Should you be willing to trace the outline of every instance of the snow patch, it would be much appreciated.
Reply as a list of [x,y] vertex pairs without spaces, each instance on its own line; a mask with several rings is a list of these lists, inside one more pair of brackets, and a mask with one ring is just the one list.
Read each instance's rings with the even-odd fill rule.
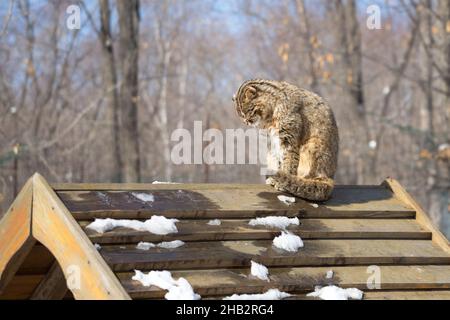
[[251,261],[251,275],[256,277],[261,280],[268,281],[270,281],[269,276],[268,278],[269,271],[267,267],[261,264]]
[[308,294],[307,296],[313,297],[317,297],[323,300],[347,300],[351,299],[356,300],[361,300],[364,294],[361,290],[354,288],[345,289],[334,286],[327,286],[320,288],[316,288],[314,292]]
[[210,220],[207,224],[211,226],[220,226],[221,224],[221,220],[217,219],[213,220]]
[[148,220],[142,222],[138,220],[118,220],[109,218],[105,219],[97,219],[86,227],[99,233],[103,233],[112,230],[116,228],[121,227],[127,228],[139,231],[146,231],[155,234],[162,235],[166,235],[172,233],[177,233],[178,231],[175,223],[180,221],[176,219],[168,219],[163,216],[153,216]]
[[156,247],[156,245],[152,243],[146,242],[139,242],[136,247],[136,249],[148,251],[150,249]]
[[297,225],[297,227],[300,223],[298,218],[278,217],[272,216],[267,217],[252,219],[249,223],[249,225],[254,226],[261,225],[267,227],[283,229],[285,229],[291,225]]
[[94,244],[95,249],[100,250],[101,250],[102,247],[100,247],[102,246],[97,243]]
[[151,183],[156,185],[160,184],[178,184],[180,183],[170,182],[165,182],[155,181]]
[[185,243],[183,241],[179,240],[173,240],[175,241],[167,242],[162,242],[157,245],[157,247],[161,248],[170,249],[174,249],[183,246]]
[[291,296],[290,294],[283,292],[281,292],[277,289],[271,289],[266,292],[267,293],[259,294],[244,294],[240,295],[236,294],[232,295],[233,296],[226,297],[222,300],[280,300]]
[[311,203],[311,206],[315,208],[319,208],[319,205],[315,203]]
[[160,288],[168,291],[165,296],[165,299],[170,300],[198,300],[202,297],[195,293],[192,287],[187,280],[183,278],[179,278],[178,280],[174,280],[170,272],[168,271],[150,271],[147,275],[138,270],[135,270],[135,274],[132,279],[140,282],[144,287],[156,286]]
[[157,247],[167,249],[174,249],[182,246],[185,244],[184,242],[179,240],[174,240],[176,241],[166,242],[162,242],[158,244],[155,245],[155,244],[147,242],[139,242],[137,246],[136,245],[136,249],[148,251],[149,249]]
[[289,206],[295,203],[296,201],[295,197],[290,197],[282,195],[279,195],[278,197],[279,201],[280,201]]
[[278,248],[289,252],[297,252],[300,247],[301,249],[304,245],[303,242],[300,237],[291,233],[283,231],[281,235],[273,239],[273,245]]
[[144,193],[139,193],[133,192],[132,195],[139,200],[143,202],[154,202],[154,196],[152,194]]

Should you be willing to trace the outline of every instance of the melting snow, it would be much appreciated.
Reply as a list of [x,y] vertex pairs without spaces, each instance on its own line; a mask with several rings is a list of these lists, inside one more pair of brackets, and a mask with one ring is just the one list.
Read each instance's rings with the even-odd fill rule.
[[146,242],[139,242],[137,246],[136,247],[137,249],[142,250],[150,250],[148,249],[152,248],[156,247],[156,245],[152,243]]
[[354,288],[345,289],[334,286],[327,286],[322,288],[316,288],[314,293],[313,291],[306,296],[317,297],[323,300],[346,300],[350,299],[357,300],[361,300],[363,297],[363,293],[361,290]]
[[285,229],[291,225],[297,225],[297,227],[300,223],[298,218],[279,217],[271,216],[269,217],[259,218],[251,220],[248,225],[255,226],[260,225],[273,228]]
[[279,195],[278,197],[279,201],[280,201],[287,205],[291,205],[295,203],[296,201],[295,197],[290,197],[282,195]]
[[221,220],[217,219],[213,220],[210,220],[207,224],[211,226],[220,226],[221,224]]
[[155,185],[162,184],[177,184],[179,183],[171,182],[165,182],[155,181],[151,184],[157,184]]
[[85,228],[91,229],[99,233],[103,233],[112,230],[116,228],[121,227],[132,229],[139,231],[146,231],[155,234],[162,235],[166,235],[172,233],[177,233],[178,231],[175,223],[180,221],[176,219],[168,219],[163,216],[152,216],[151,219],[142,222],[138,220],[119,220],[107,218],[108,219],[97,219]]
[[132,195],[139,200],[143,202],[154,202],[154,196],[151,194],[143,193],[139,193],[133,192]]
[[280,300],[291,296],[290,294],[283,292],[281,292],[277,289],[271,289],[266,292],[267,293],[259,294],[245,294],[239,295],[235,294],[231,296],[227,297],[226,297],[222,300]]
[[159,248],[172,249],[180,247],[184,245],[185,244],[184,242],[179,240],[174,240],[176,241],[166,242],[162,242],[158,244],[155,245],[155,244],[147,242],[139,242],[136,248],[140,250],[146,250],[146,251],[152,248],[159,247]]
[[179,278],[178,280],[174,280],[170,272],[168,271],[150,271],[147,275],[138,270],[135,270],[135,276],[132,277],[132,279],[140,282],[143,286],[148,287],[153,285],[168,291],[165,296],[165,299],[170,300],[198,300],[202,297],[195,293],[192,287],[187,280],[183,278]]
[[259,264],[253,261],[251,261],[251,275],[256,277],[261,280],[270,281],[269,276],[268,278],[269,271],[267,267],[261,264]]
[[297,252],[300,247],[301,249],[304,245],[303,242],[300,237],[291,233],[287,232],[282,232],[282,234],[274,239],[273,241],[273,245],[278,248],[286,251],[293,252]]
[[185,244],[184,242],[179,240],[174,240],[176,241],[166,242],[162,242],[157,245],[157,247],[168,249],[174,249],[183,246]]

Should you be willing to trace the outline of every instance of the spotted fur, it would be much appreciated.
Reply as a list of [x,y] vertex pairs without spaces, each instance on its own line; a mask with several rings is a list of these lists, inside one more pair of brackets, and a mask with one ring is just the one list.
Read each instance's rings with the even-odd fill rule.
[[330,199],[334,186],[334,176],[337,166],[339,137],[336,122],[332,110],[322,98],[313,93],[285,82],[255,79],[244,82],[234,97],[235,107],[239,116],[246,124],[269,130],[272,141],[268,156],[268,162],[275,171],[274,175],[267,179],[267,183],[272,185],[279,191],[286,192],[305,199],[317,201],[324,201]]

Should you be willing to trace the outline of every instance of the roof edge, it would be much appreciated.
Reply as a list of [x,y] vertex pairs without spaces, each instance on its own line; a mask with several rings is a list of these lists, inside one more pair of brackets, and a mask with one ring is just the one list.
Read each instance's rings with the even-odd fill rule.
[[26,183],[15,199],[6,213],[1,217],[0,226],[0,293],[2,293],[16,273],[18,269],[28,254],[35,242],[31,235],[32,213],[33,185],[31,177]]
[[432,241],[446,252],[450,254],[450,245],[449,241],[432,222],[428,215],[425,211],[420,205],[406,190],[397,180],[391,178],[387,178],[382,184],[391,190],[397,198],[405,203],[411,207],[416,211],[416,221],[423,227],[429,230],[432,234]]
[[39,174],[35,174],[32,179],[33,185],[33,204],[32,233],[33,237],[47,247],[54,256],[60,265],[71,291],[76,299],[94,300],[128,300],[130,297],[115,275],[65,206],[44,178]]

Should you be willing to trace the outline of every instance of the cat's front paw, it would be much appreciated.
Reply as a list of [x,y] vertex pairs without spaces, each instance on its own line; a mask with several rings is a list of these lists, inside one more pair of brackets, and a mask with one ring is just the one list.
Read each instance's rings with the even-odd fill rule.
[[276,182],[275,178],[273,177],[268,177],[266,180],[266,184],[268,185],[275,186]]
[[266,181],[266,183],[272,186],[276,190],[281,192],[285,192],[286,191],[283,187],[283,184],[282,184],[278,175],[276,175],[269,177]]

